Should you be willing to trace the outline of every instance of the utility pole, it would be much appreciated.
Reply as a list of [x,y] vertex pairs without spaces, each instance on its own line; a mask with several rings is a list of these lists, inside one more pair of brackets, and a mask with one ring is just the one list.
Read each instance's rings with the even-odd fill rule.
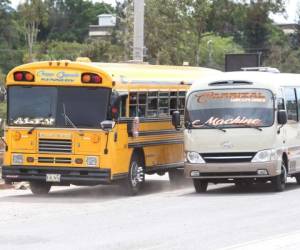
[[133,56],[133,60],[136,61],[143,62],[144,52],[144,0],[134,0],[134,27]]

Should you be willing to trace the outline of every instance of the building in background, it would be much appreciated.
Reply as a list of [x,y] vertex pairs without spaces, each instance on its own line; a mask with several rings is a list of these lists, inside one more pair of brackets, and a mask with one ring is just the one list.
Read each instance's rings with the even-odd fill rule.
[[113,30],[116,25],[116,16],[112,14],[100,14],[102,15],[98,15],[98,25],[90,25],[89,28],[89,37],[94,38],[104,37],[111,36]]

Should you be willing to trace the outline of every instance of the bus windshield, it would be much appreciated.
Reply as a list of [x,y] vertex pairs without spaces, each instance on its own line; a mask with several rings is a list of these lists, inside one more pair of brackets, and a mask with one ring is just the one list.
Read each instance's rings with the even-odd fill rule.
[[8,124],[12,126],[30,126],[35,125],[55,127],[72,127],[72,123],[77,127],[99,127],[100,123],[107,118],[108,103],[110,92],[108,88],[57,87],[26,86],[13,86],[8,89]]
[[189,96],[186,108],[186,122],[192,126],[189,127],[198,128],[208,128],[210,125],[220,127],[267,127],[272,125],[274,121],[274,103],[271,91],[259,89],[221,89],[217,90],[201,91],[194,92]]

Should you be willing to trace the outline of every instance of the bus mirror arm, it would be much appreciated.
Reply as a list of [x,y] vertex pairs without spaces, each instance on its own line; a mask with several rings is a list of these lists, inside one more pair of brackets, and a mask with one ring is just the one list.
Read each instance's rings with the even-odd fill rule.
[[179,130],[181,128],[181,124],[180,113],[179,111],[174,111],[172,115],[172,125],[176,128],[174,129]]
[[101,128],[104,132],[105,130],[106,138],[106,142],[104,152],[104,154],[108,154],[108,145],[109,137],[109,133],[115,126],[115,121],[105,120],[107,121],[102,121],[100,125],[101,125]]
[[288,119],[287,114],[288,113],[284,110],[279,110],[277,114],[277,118],[278,124],[281,126],[278,129],[277,133],[280,134],[280,131],[282,127],[286,124]]

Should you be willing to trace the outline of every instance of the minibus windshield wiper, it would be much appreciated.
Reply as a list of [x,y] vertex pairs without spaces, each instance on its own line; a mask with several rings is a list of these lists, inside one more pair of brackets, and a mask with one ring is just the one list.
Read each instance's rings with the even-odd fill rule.
[[257,126],[243,123],[235,123],[231,125],[236,125],[241,126],[245,128],[252,128],[257,130],[262,131],[263,129]]
[[220,131],[225,132],[226,132],[226,130],[217,126],[206,123],[200,123],[200,120],[196,120],[192,122],[189,122],[189,126],[188,127],[196,128],[207,127],[220,130]]

